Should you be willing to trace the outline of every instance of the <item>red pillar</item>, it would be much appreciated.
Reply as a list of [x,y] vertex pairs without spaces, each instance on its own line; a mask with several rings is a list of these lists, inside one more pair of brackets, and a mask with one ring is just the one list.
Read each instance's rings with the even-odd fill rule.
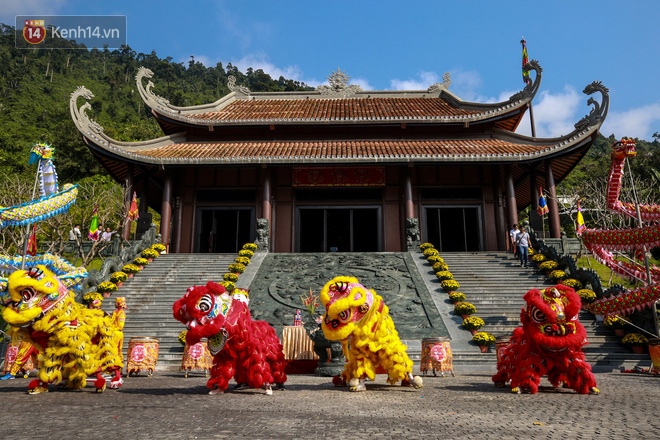
[[559,214],[559,210],[557,201],[556,188],[552,168],[552,164],[549,160],[545,162],[546,178],[546,185],[549,196],[547,202],[549,211],[548,216],[549,218],[550,234],[552,238],[561,238],[561,232]]
[[[125,212],[128,213],[132,199],[133,195],[134,187],[134,173],[133,166],[129,164],[127,167],[126,183],[125,181],[126,189]],[[124,226],[122,233],[124,240],[129,240],[130,238],[131,221],[127,220]]]
[[411,173],[411,169],[412,168],[408,167],[406,172],[404,184],[405,213],[405,218],[415,218],[414,211],[414,205],[412,191]]
[[508,219],[508,223],[507,227],[510,227],[514,224],[518,224],[518,220],[517,201],[515,193],[515,188],[513,178],[511,165],[506,168],[506,200]]
[[170,173],[167,173],[164,180],[162,197],[161,208],[161,222],[160,231],[162,239],[162,243],[166,246],[168,253],[171,240],[170,232],[171,233],[172,196],[172,177]]
[[271,223],[271,209],[272,209],[270,200],[271,198],[271,186],[270,171],[267,167],[263,170],[264,172],[262,202],[262,218],[267,219]]

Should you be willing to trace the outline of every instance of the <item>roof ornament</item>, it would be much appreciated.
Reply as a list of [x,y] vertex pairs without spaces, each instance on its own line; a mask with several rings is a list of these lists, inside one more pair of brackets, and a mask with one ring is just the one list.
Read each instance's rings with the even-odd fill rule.
[[582,130],[590,126],[596,125],[604,120],[608,112],[609,106],[609,89],[603,85],[601,81],[595,81],[586,86],[583,92],[588,95],[592,95],[596,92],[600,92],[603,99],[602,103],[600,105],[592,96],[588,99],[587,104],[595,106],[591,111],[591,112],[574,125],[577,131]]
[[333,95],[339,97],[344,97],[358,93],[363,91],[361,87],[357,85],[349,85],[351,77],[346,75],[345,71],[341,71],[338,67],[337,71],[331,71],[331,75],[327,78],[330,85],[321,85],[317,87],[317,91],[324,95]]
[[138,69],[135,79],[137,84],[138,90],[143,96],[145,98],[159,105],[166,107],[170,104],[168,100],[156,94],[151,90],[154,84],[150,79],[148,82],[146,88],[143,88],[142,83],[142,78],[152,78],[154,74],[151,70],[143,66]]
[[524,65],[524,70],[528,72],[528,71],[533,70],[536,72],[536,77],[534,81],[529,81],[523,90],[513,95],[509,98],[509,101],[512,102],[518,101],[534,95],[536,89],[539,87],[543,69],[541,67],[538,61],[534,59]]
[[244,94],[250,96],[251,92],[248,87],[237,85],[237,81],[235,77],[231,74],[228,78],[228,87],[232,92],[236,92]]
[[89,102],[85,102],[79,109],[77,106],[77,102],[78,98],[83,97],[86,101],[95,97],[90,90],[83,86],[79,86],[70,96],[70,111],[74,120],[84,133],[88,131],[88,130],[97,134],[101,134],[104,130],[104,128],[94,120],[88,117],[86,113],[87,110],[91,109],[91,106]]
[[448,89],[451,84],[450,74],[451,73],[447,72],[443,75],[443,83],[436,83],[430,86],[427,91],[429,93],[434,93],[439,92],[443,90],[448,90]]

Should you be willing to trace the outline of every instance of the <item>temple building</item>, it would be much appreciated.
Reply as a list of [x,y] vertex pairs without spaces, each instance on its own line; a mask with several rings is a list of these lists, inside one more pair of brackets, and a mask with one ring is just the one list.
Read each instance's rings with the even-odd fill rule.
[[554,186],[565,178],[594,142],[609,108],[608,90],[598,81],[586,86],[585,93],[601,92],[603,102],[588,98],[594,108],[566,136],[544,139],[514,133],[539,89],[543,72],[536,60],[525,66],[536,73],[535,79],[505,102],[488,104],[463,101],[449,91],[450,77],[421,91],[364,91],[339,69],[329,77],[329,84],[307,92],[252,92],[229,77],[230,94],[210,104],[178,108],[153,92],[152,71],[141,67],[136,77],[138,91],[164,132],[164,137],[140,142],[121,142],[108,137],[101,126],[88,116],[89,102],[79,107],[78,99],[93,100],[92,92],[81,86],[70,96],[71,115],[89,149],[116,181],[130,186],[140,196],[142,206],[149,206],[162,213],[161,236],[171,252],[236,252],[245,242],[256,241],[262,248],[275,252],[401,252],[423,241],[430,241],[442,252],[496,251],[506,249],[509,226],[518,220],[518,212],[530,204],[535,210],[540,186],[544,188],[550,211],[546,220],[552,237],[560,237],[560,226]]

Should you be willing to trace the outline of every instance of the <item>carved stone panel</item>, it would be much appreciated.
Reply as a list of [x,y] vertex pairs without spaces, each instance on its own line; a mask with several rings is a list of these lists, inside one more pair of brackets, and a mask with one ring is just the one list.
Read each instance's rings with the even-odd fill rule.
[[[250,286],[250,307],[253,318],[266,321],[273,325],[281,336],[283,326],[292,325],[296,309],[304,309],[301,296],[308,294],[311,289],[317,296],[325,284],[336,276],[354,276],[366,287],[381,295],[389,309],[397,330],[402,339],[419,339],[430,337],[448,336],[448,332],[419,273],[409,254],[405,253],[354,253],[306,254],[270,254],[266,256],[255,278]],[[324,313],[323,306],[320,306],[319,313]]]

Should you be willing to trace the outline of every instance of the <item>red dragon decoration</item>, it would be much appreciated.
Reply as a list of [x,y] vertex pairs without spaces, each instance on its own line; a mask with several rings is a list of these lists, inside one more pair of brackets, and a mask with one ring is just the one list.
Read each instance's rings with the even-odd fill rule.
[[586,331],[583,325],[579,323],[578,316],[581,306],[581,300],[574,290],[564,285],[558,285],[540,291],[536,289],[529,290],[524,297],[527,304],[521,311],[522,327],[516,328],[508,346],[504,350],[497,365],[497,372],[492,379],[496,386],[502,386],[510,380],[512,392],[524,392],[537,393],[541,378],[546,375],[552,385],[556,387],[563,384],[581,394],[597,394],[596,380],[581,348],[586,342]]
[[207,337],[209,350],[214,357],[207,386],[211,390],[208,394],[218,394],[227,389],[229,380],[234,377],[239,384],[245,383],[254,388],[266,388],[266,394],[272,394],[271,384],[276,383],[278,388],[283,389],[286,380],[284,355],[281,344],[273,328],[265,321],[253,321],[246,302],[228,295],[223,286],[210,281],[204,286],[194,286],[188,289],[185,295],[173,304],[173,317],[187,326],[186,343],[192,345]]
[[[660,269],[654,266],[650,268],[651,280],[647,280],[645,267],[641,263],[616,260],[612,251],[631,251],[636,254],[640,254],[652,248],[660,245],[660,227],[657,223],[660,218],[660,205],[639,205],[639,212],[641,219],[646,222],[646,227],[616,230],[588,229],[581,234],[584,245],[598,260],[616,273],[628,279],[638,279],[649,282],[647,286],[625,291],[619,295],[601,299],[584,307],[593,313],[607,316],[633,312],[654,304],[660,297]],[[624,171],[625,159],[636,155],[635,140],[623,139],[613,144],[607,191],[607,209],[614,213],[637,217],[636,204],[620,202],[619,198]]]

